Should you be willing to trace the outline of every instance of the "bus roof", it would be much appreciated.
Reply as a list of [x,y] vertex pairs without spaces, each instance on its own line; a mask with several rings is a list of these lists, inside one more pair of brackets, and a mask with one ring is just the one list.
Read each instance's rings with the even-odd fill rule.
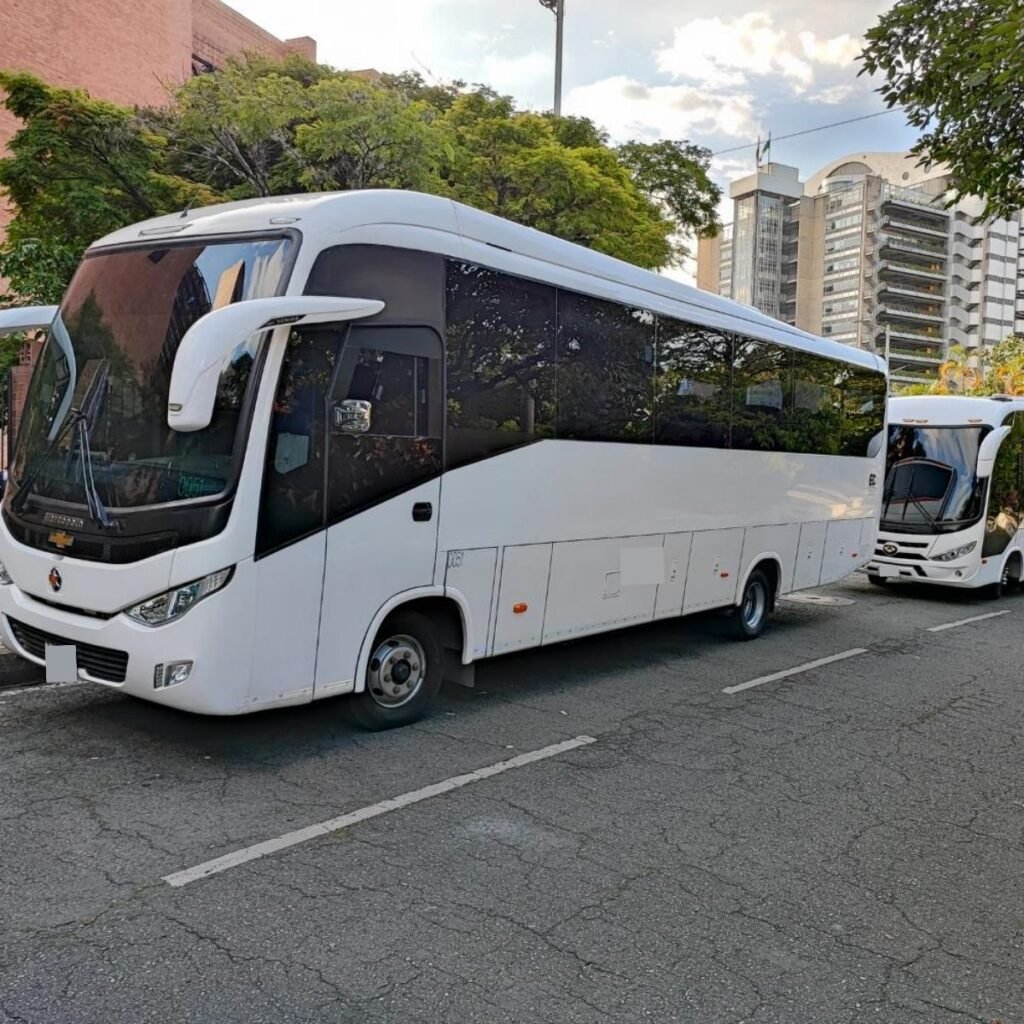
[[1024,397],[999,396],[995,397],[927,396],[890,397],[888,404],[888,419],[891,424],[900,424],[905,421],[923,425],[963,426],[980,424],[996,426],[1002,423],[1008,412],[1024,411]]
[[[372,242],[367,228],[388,227],[387,240],[380,243],[444,252],[430,242],[446,235],[466,243],[466,258],[514,273],[504,256],[523,257],[533,263],[568,270],[593,281],[592,293],[600,296],[602,283],[616,291],[603,297],[622,300],[622,288],[647,294],[632,296],[638,305],[681,316],[705,326],[737,331],[756,339],[772,341],[877,370],[884,370],[884,360],[873,354],[809,334],[741,303],[718,296],[595,251],[441,197],[401,190],[369,190],[304,194],[236,201],[157,217],[111,233],[94,243],[89,251],[112,246],[295,228],[302,233],[304,245],[318,250],[347,241]],[[395,229],[409,228],[407,240],[396,239]],[[452,246],[447,255],[459,255],[463,249]],[[486,245],[486,260],[478,252]],[[557,284],[554,274],[543,277]]]

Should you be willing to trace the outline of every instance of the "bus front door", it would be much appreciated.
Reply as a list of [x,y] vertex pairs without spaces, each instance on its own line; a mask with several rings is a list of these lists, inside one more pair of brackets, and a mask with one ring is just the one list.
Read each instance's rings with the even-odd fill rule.
[[343,347],[327,400],[326,556],[314,696],[351,689],[359,651],[374,615],[393,598],[433,583],[440,504],[443,417],[442,348],[439,336],[428,328],[353,326]]

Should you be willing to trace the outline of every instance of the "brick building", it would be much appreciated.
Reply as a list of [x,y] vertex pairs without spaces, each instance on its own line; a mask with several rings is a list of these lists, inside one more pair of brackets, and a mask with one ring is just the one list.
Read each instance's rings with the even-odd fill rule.
[[[281,57],[295,51],[315,61],[317,43],[307,36],[282,41],[219,0],[3,0],[3,28],[0,34],[0,69],[29,71],[51,84],[84,89],[94,96],[126,106],[160,105],[167,101],[168,88],[195,74],[216,69],[229,56],[253,50]],[[22,365],[12,370],[11,389],[12,421],[17,423],[35,352],[26,351]],[[0,107],[0,156],[19,125],[16,119]],[[0,197],[0,239],[11,212]]]

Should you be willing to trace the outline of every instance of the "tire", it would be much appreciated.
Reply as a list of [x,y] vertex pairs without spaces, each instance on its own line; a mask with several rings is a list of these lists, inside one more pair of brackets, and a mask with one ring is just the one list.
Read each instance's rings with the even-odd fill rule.
[[755,570],[747,579],[740,602],[730,613],[730,626],[734,637],[743,640],[752,640],[760,636],[766,626],[772,603],[772,589],[768,577],[760,570]]
[[419,613],[398,611],[386,621],[374,641],[367,669],[365,689],[348,700],[351,719],[364,730],[378,731],[403,726],[418,720],[427,713],[442,684],[443,676],[443,651],[431,619]]
[[884,587],[888,585],[888,579],[876,574],[868,574],[867,576],[869,583],[875,586]]

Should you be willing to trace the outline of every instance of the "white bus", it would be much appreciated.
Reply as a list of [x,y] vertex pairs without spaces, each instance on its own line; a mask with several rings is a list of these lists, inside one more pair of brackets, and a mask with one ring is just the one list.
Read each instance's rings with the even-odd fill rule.
[[870,582],[882,585],[894,579],[966,588],[985,588],[996,598],[1007,588],[1018,586],[1024,578],[1024,539],[1018,529],[1024,504],[1024,398],[916,396],[890,398],[887,446],[887,468],[882,501],[880,531],[867,572]]
[[[883,458],[885,369],[877,357],[811,336],[748,308],[444,199],[394,190],[245,201],[158,218],[103,238],[88,251],[57,312],[38,311],[49,331],[28,392],[0,526],[0,633],[14,651],[47,667],[48,678],[76,677],[182,709],[228,715],[350,693],[353,716],[367,728],[402,724],[420,715],[445,678],[472,684],[472,662],[487,657],[706,609],[731,608],[737,633],[755,637],[779,594],[837,580],[865,563],[875,531]],[[25,310],[9,316],[24,328],[33,317]]]

